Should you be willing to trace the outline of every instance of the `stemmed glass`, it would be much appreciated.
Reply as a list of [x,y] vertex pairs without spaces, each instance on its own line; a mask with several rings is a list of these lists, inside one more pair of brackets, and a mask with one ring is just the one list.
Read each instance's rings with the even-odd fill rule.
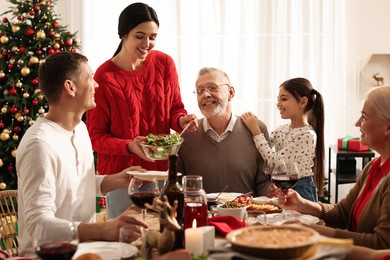
[[76,251],[79,243],[77,229],[73,222],[63,222],[59,223],[47,224],[38,226],[34,238],[35,250],[40,259],[47,260],[52,260],[56,259],[63,260],[71,260]]
[[159,196],[159,190],[158,183],[156,179],[157,178],[147,179],[149,180],[138,178],[140,177],[133,177],[130,182],[128,189],[128,194],[132,202],[137,206],[142,209],[142,214],[144,222],[145,221],[147,210],[145,206],[145,203],[149,203],[151,206],[153,203],[153,201],[155,197]]
[[[281,158],[274,162],[274,166],[272,172],[271,179],[273,183],[285,193],[287,193],[287,190],[294,187],[298,180],[298,173],[297,164],[294,162],[290,162],[290,161],[286,164],[285,159]],[[285,218],[289,217],[284,209],[282,213],[283,218]]]
[[267,180],[271,181],[271,177],[273,169],[274,164],[273,163],[271,159],[264,159],[263,166],[263,172]]

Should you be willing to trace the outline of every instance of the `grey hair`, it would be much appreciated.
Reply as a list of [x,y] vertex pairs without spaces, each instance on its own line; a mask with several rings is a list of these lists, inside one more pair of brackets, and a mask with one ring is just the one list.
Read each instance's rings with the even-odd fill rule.
[[230,85],[230,80],[228,75],[222,70],[214,67],[204,67],[199,70],[198,77],[208,73],[214,72],[215,71],[220,73],[223,74],[224,78],[225,77],[228,81]]
[[372,89],[366,94],[366,99],[365,97],[366,102],[370,103],[376,110],[378,113],[381,119],[386,121],[390,121],[390,86],[379,86]]

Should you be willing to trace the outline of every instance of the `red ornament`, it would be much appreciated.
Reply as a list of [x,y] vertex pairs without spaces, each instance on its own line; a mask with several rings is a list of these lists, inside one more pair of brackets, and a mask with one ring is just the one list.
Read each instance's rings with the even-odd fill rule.
[[22,21],[23,19],[24,18],[20,15],[18,15],[17,18],[17,20]]
[[17,107],[13,106],[10,110],[12,114],[13,113],[14,114],[18,112],[18,111]]
[[20,53],[24,53],[25,52],[25,48],[26,47],[23,46],[19,47],[19,51]]
[[52,5],[52,3],[48,1],[47,0],[46,5],[47,7],[51,7]]
[[62,51],[60,49],[57,49],[56,48],[55,53],[58,53]]
[[25,31],[25,35],[28,37],[32,37],[34,34],[34,30],[32,29],[28,29]]
[[54,31],[50,31],[49,34],[51,37],[54,37],[55,33]]
[[4,23],[8,23],[8,18],[6,17],[4,17],[3,20]]
[[20,127],[19,126],[15,126],[13,130],[15,132],[19,132],[20,131]]
[[48,50],[48,54],[50,55],[55,53],[55,50],[51,48]]
[[10,71],[13,67],[13,64],[8,64],[7,66]]
[[14,169],[15,168],[11,165],[10,165],[7,167],[8,171],[12,172]]
[[3,129],[4,127],[5,126],[3,122],[1,120],[0,124],[0,128]]
[[38,11],[40,10],[40,6],[39,5],[35,5],[34,8],[37,12]]
[[29,13],[32,17],[33,16],[35,15],[35,11],[34,10],[30,10]]
[[25,115],[28,115],[29,111],[29,109],[25,108],[23,111],[24,116]]
[[70,40],[66,40],[65,43],[67,46],[71,46],[72,45],[72,41]]
[[52,25],[55,29],[56,28],[59,26],[59,23],[55,22],[53,22]]
[[38,79],[33,79],[32,82],[33,85],[38,85]]
[[9,92],[10,95],[15,96],[17,94],[17,90],[15,88],[11,88]]
[[35,98],[32,102],[32,103],[34,106],[38,105],[38,102]]
[[72,52],[76,53],[77,51],[77,49],[76,48],[72,48],[71,51]]
[[42,54],[42,50],[38,49],[36,52],[37,55],[41,55]]

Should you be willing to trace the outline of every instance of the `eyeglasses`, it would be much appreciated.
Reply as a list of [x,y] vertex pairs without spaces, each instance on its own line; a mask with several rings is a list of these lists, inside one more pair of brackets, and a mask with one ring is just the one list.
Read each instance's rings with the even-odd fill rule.
[[226,86],[230,87],[230,85],[226,83],[222,83],[224,84],[210,84],[206,87],[203,87],[195,89],[195,90],[192,92],[198,96],[200,96],[207,90],[210,94],[218,92],[221,86],[228,85]]

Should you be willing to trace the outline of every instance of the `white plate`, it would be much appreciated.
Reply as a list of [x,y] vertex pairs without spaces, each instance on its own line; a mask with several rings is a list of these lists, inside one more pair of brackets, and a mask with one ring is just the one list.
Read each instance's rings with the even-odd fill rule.
[[274,225],[280,225],[286,222],[291,221],[299,220],[300,221],[307,224],[316,224],[319,222],[319,218],[318,218],[314,216],[304,214],[296,213],[293,214],[286,212],[286,218],[283,218],[283,213],[277,213],[267,214],[266,216],[267,220],[267,224]]
[[[99,255],[104,259],[120,259],[120,243],[118,242],[112,242],[98,241],[96,242],[90,242],[80,243],[76,252],[74,256],[73,255],[73,259],[75,259],[79,256],[86,253],[94,253]],[[129,250],[131,251],[132,255],[135,255],[138,251],[137,247],[134,246],[130,244],[127,244]]]
[[[166,171],[148,171],[144,172],[134,171],[127,171],[126,173],[130,174],[131,175],[136,176],[145,180],[151,180],[154,178],[156,178],[156,180],[166,180],[168,177],[168,172]],[[179,173],[178,172],[178,176],[180,176],[183,174]]]
[[[230,201],[241,195],[242,195],[242,193],[228,192],[223,192],[219,195],[218,200],[221,203],[227,202],[225,201]],[[214,198],[220,193],[210,193],[205,196],[208,198]]]

